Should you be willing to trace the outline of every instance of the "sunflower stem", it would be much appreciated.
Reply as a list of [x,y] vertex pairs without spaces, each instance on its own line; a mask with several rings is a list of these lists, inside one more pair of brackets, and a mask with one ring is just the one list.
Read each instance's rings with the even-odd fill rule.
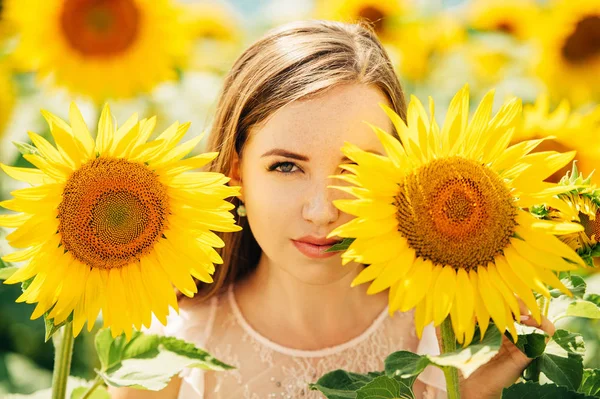
[[84,394],[81,398],[82,399],[88,399],[95,390],[97,388],[101,385],[103,384],[103,379],[99,376],[97,375],[94,381],[94,384],[88,388]]
[[[448,315],[441,325],[441,331],[442,341],[441,354],[455,351],[457,347],[456,340],[450,318]],[[446,387],[448,399],[460,399],[460,383],[457,369],[453,367],[443,367],[442,369],[444,373],[447,387]]]
[[53,342],[55,349],[55,357],[52,382],[52,399],[65,399],[66,397],[67,383],[70,372],[74,341],[72,325],[72,322],[68,322],[62,327],[62,331],[53,336]]

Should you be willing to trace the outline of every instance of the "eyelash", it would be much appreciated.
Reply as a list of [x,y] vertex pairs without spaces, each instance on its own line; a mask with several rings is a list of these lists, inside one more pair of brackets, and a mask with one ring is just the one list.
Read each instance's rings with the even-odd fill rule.
[[[268,170],[271,171],[275,171],[279,173],[286,174],[290,174],[295,173],[301,169],[294,163],[292,162],[277,162],[269,166]],[[290,171],[286,172],[281,170],[276,170],[279,168],[284,165],[292,165],[292,168],[295,167],[299,170]]]
[[[268,170],[271,171],[275,171],[279,173],[286,174],[292,174],[302,170],[295,164],[296,163],[284,161],[286,162],[277,162],[269,166]],[[279,168],[284,165],[292,165],[292,168],[295,167],[298,169],[296,170],[286,172],[281,170],[276,170]],[[354,162],[348,163],[352,165],[358,165]],[[342,170],[341,173],[345,173],[345,170]]]

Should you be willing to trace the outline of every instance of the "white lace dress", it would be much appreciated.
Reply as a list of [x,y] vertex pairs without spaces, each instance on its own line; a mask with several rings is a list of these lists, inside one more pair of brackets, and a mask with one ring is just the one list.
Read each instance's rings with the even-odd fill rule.
[[[293,398],[312,399],[323,398],[323,394],[308,389],[308,385],[326,373],[338,369],[361,373],[383,370],[383,361],[390,353],[400,350],[408,350],[419,353],[438,354],[439,350],[434,329],[430,326],[426,328],[423,339],[419,341],[414,332],[412,313],[397,313],[391,318],[386,308],[362,334],[342,344],[320,350],[300,350],[284,347],[269,340],[254,330],[243,317],[236,303],[232,287],[226,293],[205,303],[189,300],[180,305],[180,315],[170,315],[167,327],[161,329],[161,333],[187,340],[205,349],[217,358],[235,367],[235,370],[215,372],[193,368],[184,370],[181,375],[183,379],[178,399],[289,399]],[[437,368],[429,367],[419,378],[426,386],[422,398],[445,398],[443,374]],[[157,320],[150,331],[159,332],[155,326],[161,324]]]

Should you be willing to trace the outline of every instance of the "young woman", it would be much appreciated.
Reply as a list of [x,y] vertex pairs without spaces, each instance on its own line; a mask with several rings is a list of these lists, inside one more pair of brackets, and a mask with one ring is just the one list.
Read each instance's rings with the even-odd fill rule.
[[[242,195],[234,200],[243,232],[222,235],[226,245],[222,253],[224,264],[218,267],[213,284],[201,287],[201,295],[192,299],[181,299],[180,314],[172,317],[163,333],[183,338],[205,348],[216,357],[237,368],[226,372],[206,372],[196,369],[186,371],[161,392],[153,392],[122,389],[112,391],[114,398],[203,398],[207,399],[320,398],[322,394],[308,389],[308,384],[328,372],[339,368],[361,373],[383,369],[383,359],[393,351],[402,350],[436,354],[438,347],[434,329],[429,327],[421,341],[415,336],[412,313],[387,315],[387,293],[366,295],[366,285],[351,288],[350,283],[365,265],[353,263],[342,266],[339,254],[323,252],[338,240],[326,240],[328,233],[352,218],[333,207],[332,201],[343,196],[340,191],[328,188],[333,182],[330,176],[341,172],[338,164],[351,161],[342,158],[340,148],[346,140],[375,153],[384,153],[383,147],[364,120],[392,132],[392,125],[378,104],[385,103],[403,117],[406,113],[402,90],[389,59],[375,35],[364,27],[324,21],[291,23],[270,32],[241,55],[226,78],[212,129],[210,150],[221,152],[211,168],[232,177],[231,184],[242,186]],[[462,384],[464,397],[489,398],[499,397],[502,388],[513,383],[529,361],[507,340],[500,355]],[[432,368],[421,375],[413,387],[417,398],[445,397],[442,372]]]

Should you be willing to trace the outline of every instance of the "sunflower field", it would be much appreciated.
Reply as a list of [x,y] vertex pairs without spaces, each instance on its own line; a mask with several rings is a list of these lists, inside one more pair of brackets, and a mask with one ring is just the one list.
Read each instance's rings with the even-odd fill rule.
[[[414,311],[418,335],[427,324],[446,325],[459,347],[501,340],[501,333],[519,337],[524,353],[534,353],[540,344],[540,331],[517,331],[514,322],[521,314],[515,293],[537,319],[546,315],[565,336],[551,341],[566,350],[564,368],[581,367],[581,375],[554,376],[542,351],[523,379],[538,384],[540,373],[578,398],[600,397],[600,218],[600,124],[600,0],[171,0],[0,0],[0,279],[0,388],[0,397],[51,397],[49,390],[58,377],[54,346],[75,342],[67,389],[75,397],[119,378],[96,354],[99,341],[114,343],[145,339],[139,331],[155,317],[162,321],[177,302],[173,287],[190,298],[198,291],[193,279],[211,283],[222,241],[213,232],[237,232],[228,198],[240,193],[222,174],[198,170],[217,156],[204,150],[224,77],[242,51],[270,29],[293,20],[318,19],[366,23],[377,33],[389,55],[409,102],[407,120],[386,109],[401,140],[373,126],[388,155],[379,158],[348,143],[341,151],[356,164],[344,166],[348,173],[333,177],[350,184],[338,187],[356,197],[334,205],[357,218],[331,233],[344,238],[342,260],[369,264],[352,285],[369,283],[369,294],[389,290],[390,310]],[[221,370],[230,367],[207,354],[192,350],[178,364]],[[391,354],[390,358],[413,382],[420,371],[407,366],[404,354]],[[332,389],[341,389],[325,376],[311,386],[331,398],[356,396],[329,396]],[[183,342],[160,341],[168,353],[182,353]],[[473,225],[490,233],[472,239]],[[162,268],[167,259],[176,259],[177,268]],[[472,364],[490,359],[476,354],[469,358]],[[420,359],[447,368],[439,358]],[[467,375],[474,370],[451,363]],[[505,397],[519,397],[516,389]]]

